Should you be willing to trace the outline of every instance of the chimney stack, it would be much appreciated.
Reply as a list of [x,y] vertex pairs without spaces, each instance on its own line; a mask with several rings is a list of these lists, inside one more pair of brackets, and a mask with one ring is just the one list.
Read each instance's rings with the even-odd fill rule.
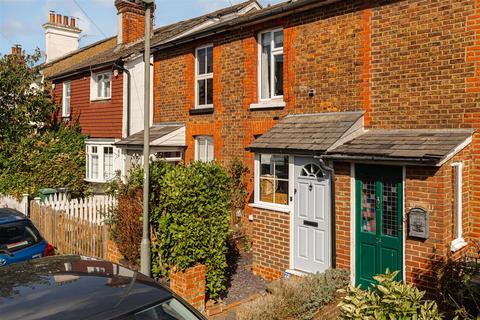
[[51,11],[49,13],[49,21],[42,26],[45,28],[46,54],[46,62],[49,62],[76,50],[79,48],[79,42],[81,30],[76,25],[76,20],[75,18],[64,15],[62,20],[62,14]]
[[20,60],[22,57],[23,56],[22,49],[21,45],[17,44],[16,44],[12,47],[11,48],[11,55],[12,59],[16,60]]
[[[145,3],[141,0],[116,0],[115,5],[117,9],[118,23],[117,40],[117,44],[122,45],[132,43],[144,37],[145,29]],[[150,18],[151,30],[153,30],[153,10]]]

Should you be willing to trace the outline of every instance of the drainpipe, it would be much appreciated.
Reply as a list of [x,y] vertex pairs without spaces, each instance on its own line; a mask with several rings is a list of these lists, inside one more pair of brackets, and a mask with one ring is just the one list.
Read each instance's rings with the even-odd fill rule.
[[124,69],[123,62],[121,61],[115,61],[114,66],[126,73],[127,77],[127,98],[126,125],[126,136],[128,137],[130,134],[130,119],[131,99],[131,75],[129,70],[125,68]]
[[332,251],[332,268],[336,268],[336,232],[335,228],[336,222],[335,197],[335,172],[333,167],[327,166],[324,160],[324,156],[315,156],[314,158],[318,159],[321,169],[330,173],[330,184],[331,190],[330,194],[331,200],[331,210],[332,230],[331,228],[332,235],[332,239],[333,239],[331,247]]

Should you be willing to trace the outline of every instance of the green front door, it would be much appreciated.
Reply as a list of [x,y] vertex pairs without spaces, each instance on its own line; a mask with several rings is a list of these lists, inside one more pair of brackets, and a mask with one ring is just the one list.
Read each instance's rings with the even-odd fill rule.
[[384,272],[387,268],[391,271],[400,271],[397,280],[401,280],[403,274],[402,240],[403,236],[402,223],[402,205],[403,201],[402,182],[402,167],[356,165],[356,245],[356,265],[355,269],[356,279],[356,285],[361,284],[364,289],[374,283],[373,276]]

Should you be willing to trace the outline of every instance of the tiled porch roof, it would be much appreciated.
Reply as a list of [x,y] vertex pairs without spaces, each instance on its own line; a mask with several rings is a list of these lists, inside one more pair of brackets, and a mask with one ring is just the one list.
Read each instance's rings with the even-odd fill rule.
[[437,129],[439,130],[395,129],[390,130],[382,129],[372,129],[357,137],[327,152],[328,158],[339,159],[352,159],[398,161],[413,162],[436,165],[440,165],[457,153],[470,143],[475,129]]
[[363,112],[348,112],[323,113],[300,115],[290,115],[281,120],[269,131],[257,139],[249,146],[249,150],[256,152],[262,152],[288,154],[312,154],[338,160],[359,160],[397,162],[438,166],[442,164],[464,148],[471,142],[475,129],[376,129],[364,130],[363,125]]
[[[176,123],[172,124],[161,124],[150,127],[150,146],[156,147],[157,146],[174,146],[178,147],[185,146],[185,128],[183,124],[178,124]],[[142,130],[123,139],[115,143],[116,146],[123,147],[143,147],[144,137],[144,131]]]
[[326,151],[343,138],[363,128],[363,111],[356,111],[354,112],[322,113],[298,115],[289,115],[280,121],[269,131],[254,141],[249,147],[250,150],[255,151],[267,150],[285,153],[293,152],[322,153]]

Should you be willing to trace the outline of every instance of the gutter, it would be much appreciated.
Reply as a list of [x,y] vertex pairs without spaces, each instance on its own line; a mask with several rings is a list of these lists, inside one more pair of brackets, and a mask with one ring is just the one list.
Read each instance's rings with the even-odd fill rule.
[[130,71],[123,66],[123,61],[119,60],[119,61],[114,62],[113,66],[119,67],[118,68],[127,74],[127,108],[126,123],[127,121],[126,128],[126,137],[130,136],[130,119],[131,99],[131,76]]
[[325,159],[350,161],[357,160],[364,161],[387,162],[391,163],[394,162],[398,162],[408,164],[430,166],[439,166],[438,159],[433,157],[429,158],[396,158],[380,156],[369,156],[367,155],[363,156],[359,155],[355,156],[345,155],[331,155],[327,154],[323,156]]
[[96,69],[100,69],[102,68],[111,66],[114,61],[110,61],[99,65],[95,65],[85,66],[85,67],[72,72],[69,72],[58,75],[52,77],[48,77],[47,80],[53,81],[54,80],[59,80],[81,74],[88,72],[86,71],[92,70],[92,66]]

